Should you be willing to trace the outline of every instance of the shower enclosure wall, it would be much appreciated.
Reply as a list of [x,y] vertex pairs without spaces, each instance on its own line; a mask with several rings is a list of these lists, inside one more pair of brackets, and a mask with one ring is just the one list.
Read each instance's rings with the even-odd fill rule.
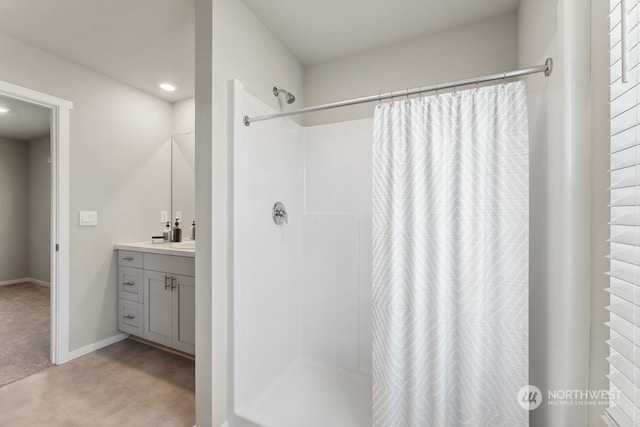
[[[233,249],[232,402],[235,424],[274,426],[370,426],[371,390],[371,158],[372,120],[368,119],[305,128],[291,120],[280,119],[245,127],[241,125],[242,115],[268,114],[275,111],[242,90],[241,82],[229,82],[234,105],[232,114],[234,171],[233,194]],[[272,218],[272,206],[279,201],[285,205],[289,222],[277,226]]]

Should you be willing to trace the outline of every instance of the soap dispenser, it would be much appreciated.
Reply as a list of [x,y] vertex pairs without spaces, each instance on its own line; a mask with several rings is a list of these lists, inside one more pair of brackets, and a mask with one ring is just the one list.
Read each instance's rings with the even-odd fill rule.
[[163,240],[166,242],[172,241],[172,229],[169,221],[167,221],[165,228],[163,231]]
[[190,228],[190,238],[191,240],[195,240],[195,221],[194,219]]
[[182,240],[182,231],[180,227],[179,221],[180,220],[176,219],[174,228],[173,229],[173,242],[181,242]]

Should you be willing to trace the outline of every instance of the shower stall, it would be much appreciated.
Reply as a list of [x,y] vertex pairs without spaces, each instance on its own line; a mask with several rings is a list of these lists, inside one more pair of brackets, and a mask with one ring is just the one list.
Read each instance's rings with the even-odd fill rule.
[[[285,427],[314,426],[350,427],[371,425],[372,318],[371,313],[371,162],[372,118],[306,128],[289,119],[275,120],[251,127],[241,126],[241,115],[273,113],[272,109],[244,91],[241,83],[233,81],[230,90],[234,101],[233,112],[233,211],[232,368],[232,403],[236,424]],[[280,221],[274,221],[274,204],[281,202]]]
[[[544,65],[449,83],[453,93],[381,105],[372,118],[303,128],[242,90],[241,82],[230,82],[233,173],[232,402],[235,425],[287,427],[397,425],[528,425],[528,411],[522,404],[528,393],[528,136],[525,88],[524,82],[505,83],[506,75],[551,74],[552,62],[549,58]],[[502,84],[456,92],[456,85],[500,79]],[[251,122],[279,118],[251,128]],[[370,98],[335,103],[341,106]],[[416,87],[415,94],[430,89]],[[314,111],[328,106],[303,108]]]

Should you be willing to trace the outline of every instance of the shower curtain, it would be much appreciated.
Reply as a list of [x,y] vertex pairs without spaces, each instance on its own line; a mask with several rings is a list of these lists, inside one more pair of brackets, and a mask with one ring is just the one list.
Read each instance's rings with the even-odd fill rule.
[[373,198],[373,424],[378,427],[473,426],[528,426],[528,411],[519,405],[518,391],[528,384],[528,152],[526,100],[524,82],[515,82],[381,105],[376,108],[374,120]]

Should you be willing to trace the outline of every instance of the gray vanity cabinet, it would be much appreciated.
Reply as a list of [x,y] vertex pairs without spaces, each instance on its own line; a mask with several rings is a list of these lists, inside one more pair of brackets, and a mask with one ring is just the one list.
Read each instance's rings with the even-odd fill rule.
[[[153,342],[190,354],[195,354],[195,269],[194,258],[150,253],[138,253],[141,259],[140,268],[120,265],[119,270],[119,307],[119,329]],[[119,258],[132,258],[128,251],[119,250]]]

